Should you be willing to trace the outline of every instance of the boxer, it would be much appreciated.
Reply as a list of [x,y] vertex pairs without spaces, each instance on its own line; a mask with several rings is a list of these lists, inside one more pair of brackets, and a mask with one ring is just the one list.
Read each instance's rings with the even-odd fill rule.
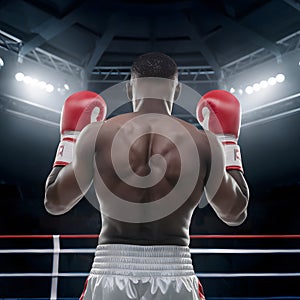
[[[65,158],[61,146],[59,146],[53,169],[46,183],[45,192],[45,207],[51,214],[62,214],[68,211],[82,198],[93,182],[100,205],[102,225],[93,265],[80,299],[101,299],[106,300],[129,299],[157,300],[162,299],[205,299],[201,283],[196,276],[193,267],[189,247],[189,228],[193,211],[197,206],[204,190],[209,203],[222,221],[231,226],[240,225],[246,219],[249,194],[248,186],[244,178],[240,152],[237,144],[240,125],[240,110],[239,103],[235,97],[226,91],[212,91],[201,98],[197,107],[197,117],[205,130],[198,130],[193,125],[171,116],[172,106],[180,92],[176,62],[167,55],[157,52],[151,52],[140,56],[133,62],[130,81],[127,85],[127,92],[133,106],[133,112],[117,116],[103,122],[99,120],[91,123],[87,117],[85,125],[77,137],[72,157]],[[186,199],[182,199],[184,187],[168,198],[179,182],[190,183],[195,170],[197,175],[195,184]],[[78,104],[74,101],[67,112],[68,106],[63,111],[61,124],[65,124],[64,118],[77,121],[78,116],[77,111]],[[73,139],[66,141],[66,130],[73,135],[74,127],[62,127],[62,146],[73,143]],[[162,211],[166,209],[165,203],[172,207],[174,203],[182,203],[179,207],[163,215]],[[152,208],[160,199],[168,199],[158,210]],[[214,171],[217,167],[220,180],[216,188],[214,177]],[[132,214],[125,215],[126,204],[132,208]],[[114,204],[116,198],[124,200],[119,202],[119,206]],[[199,170],[195,167],[199,160]],[[219,162],[215,168],[214,161]]]

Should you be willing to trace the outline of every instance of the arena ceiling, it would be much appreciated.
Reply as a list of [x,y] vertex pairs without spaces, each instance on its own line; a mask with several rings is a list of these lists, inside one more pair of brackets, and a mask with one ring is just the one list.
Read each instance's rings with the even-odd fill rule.
[[[111,68],[125,68],[125,78],[133,59],[140,54],[150,51],[161,51],[173,57],[181,69],[203,68],[207,81],[217,82],[239,72],[243,72],[252,66],[259,66],[270,59],[279,62],[286,53],[300,46],[299,37],[291,43],[286,39],[300,32],[300,1],[290,0],[245,0],[241,1],[227,0],[154,1],[120,0],[103,1],[81,0],[28,0],[24,1],[12,0],[0,0],[0,50],[9,50],[5,53],[14,52],[13,60],[30,58],[38,64],[47,64],[57,71],[68,72],[75,76],[80,75],[81,80],[89,82],[102,68],[109,74]],[[0,116],[1,126],[0,131],[4,147],[0,164],[2,179],[22,181],[26,180],[43,181],[48,174],[59,137],[59,114],[21,102],[14,102],[15,98],[3,96],[7,74],[13,71],[8,68],[6,73],[4,67],[0,73]],[[294,126],[295,122],[299,122],[299,115],[292,114],[290,118],[283,117],[276,123],[263,123],[253,127],[244,125],[240,141],[244,154],[245,165],[250,181],[264,183],[266,179],[281,181],[296,178],[300,167],[297,159],[300,145],[296,144],[298,130]],[[264,109],[243,117],[250,125],[254,118],[269,118],[274,112],[266,106]],[[290,80],[289,91],[282,95],[277,94],[273,101],[291,94],[299,93],[298,77],[291,75]],[[299,96],[295,101],[286,102],[294,111],[299,110]],[[283,145],[289,149],[288,161],[276,159],[282,157],[284,152]],[[38,118],[48,122],[55,122],[57,126],[51,127],[44,123],[35,122]],[[42,105],[51,107],[53,99],[43,99]],[[286,108],[277,105],[276,114],[280,115]],[[18,98],[22,98],[22,90],[15,91]],[[29,118],[19,117],[23,114],[29,114]],[[273,149],[271,154],[267,152],[268,147]],[[64,96],[58,106],[63,103]]]
[[279,61],[281,57],[282,47],[275,42],[299,30],[300,26],[300,6],[299,1],[291,0],[248,0],[238,1],[230,0],[148,1],[126,0],[101,1],[85,0],[68,0],[64,1],[54,0],[29,0],[23,1],[13,0],[5,1],[0,1],[0,29],[20,39],[18,53],[20,57],[29,55],[32,50],[39,48],[75,64],[83,68],[89,76],[96,66],[129,66],[137,55],[150,51],[161,51],[173,57],[180,66],[210,66],[215,72],[216,77],[220,78],[224,66],[252,52],[263,48]]

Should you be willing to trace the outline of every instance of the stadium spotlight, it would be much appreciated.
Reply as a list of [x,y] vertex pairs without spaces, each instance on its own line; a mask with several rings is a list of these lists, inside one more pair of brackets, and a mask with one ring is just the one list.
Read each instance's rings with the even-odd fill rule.
[[4,65],[4,59],[3,61],[2,57],[0,57],[0,70]]
[[54,91],[54,86],[51,84],[47,84],[45,90],[46,88],[46,91],[50,93]]
[[278,83],[282,83],[285,79],[285,75],[280,73],[281,74],[277,74],[275,78]]
[[270,77],[268,80],[268,84],[271,86],[275,85],[277,82],[276,78],[274,77]]
[[33,78],[30,84],[33,86],[38,86],[39,80],[37,78]]
[[37,86],[41,89],[45,89],[47,85],[46,82],[42,81],[40,81]]
[[268,82],[265,80],[261,80],[263,81],[259,81],[261,82],[259,83],[261,88],[263,88],[263,89],[268,87]]
[[233,87],[231,88],[230,89],[230,93],[235,93],[235,89]]
[[26,84],[31,86],[36,87],[49,93],[53,92],[55,89],[53,85],[53,84],[45,82],[46,81],[40,81],[39,79],[35,78],[32,77],[21,72],[19,72],[15,74],[15,78],[18,82],[22,82]]
[[257,92],[260,91],[261,88],[260,84],[256,83],[253,85],[253,90]]
[[15,74],[15,79],[20,82],[24,80],[25,75],[21,72],[19,72]]
[[258,92],[271,86],[273,86],[277,84],[277,83],[281,83],[285,81],[285,75],[281,73],[277,73],[279,74],[272,76],[266,80],[266,79],[261,80],[259,83],[255,83],[251,85],[249,85],[245,88],[245,92],[249,95],[255,92]]
[[251,94],[253,93],[253,87],[251,86],[247,86],[245,90],[246,93],[250,95]]
[[30,76],[25,76],[23,80],[25,84],[30,84],[32,81],[32,77]]
[[64,89],[68,91],[70,90],[70,86],[66,83],[64,85]]

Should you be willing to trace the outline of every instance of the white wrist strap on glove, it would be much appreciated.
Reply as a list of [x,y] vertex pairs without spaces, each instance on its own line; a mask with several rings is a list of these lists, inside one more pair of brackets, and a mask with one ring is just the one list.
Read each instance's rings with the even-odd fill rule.
[[78,135],[77,132],[76,132],[68,134],[64,134],[61,136],[61,140],[58,146],[54,163],[53,162],[53,167],[58,166],[64,166],[72,162],[73,160],[73,155],[75,147],[76,140]]
[[224,136],[218,135],[218,138],[221,142],[223,144],[225,157],[225,164],[226,170],[239,170],[243,172],[243,168],[242,164],[240,148],[235,137],[229,136]]

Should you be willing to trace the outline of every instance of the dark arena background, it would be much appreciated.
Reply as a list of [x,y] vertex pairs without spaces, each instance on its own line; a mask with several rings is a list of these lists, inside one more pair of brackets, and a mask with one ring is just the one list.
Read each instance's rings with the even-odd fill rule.
[[[300,299],[300,42],[300,0],[225,0],[149,1],[127,0],[112,1],[52,0],[2,0],[0,4],[0,135],[1,139],[0,178],[0,299],[78,299],[91,266],[101,224],[100,212],[84,198],[68,213],[58,216],[49,215],[44,208],[45,181],[51,169],[60,138],[59,127],[61,110],[67,97],[78,91],[87,89],[104,95],[108,88],[130,79],[130,70],[133,60],[141,54],[152,51],[164,52],[177,62],[180,82],[201,95],[212,89],[224,89],[231,92],[239,99],[242,109],[242,124],[239,141],[246,179],[249,185],[250,197],[247,219],[242,225],[231,227],[220,221],[209,204],[195,209],[190,229],[192,256],[195,271],[202,283],[207,299]],[[193,124],[200,129],[194,113],[198,99],[184,98],[174,106],[173,115]],[[109,117],[132,111],[131,105],[125,97],[107,100]]]

